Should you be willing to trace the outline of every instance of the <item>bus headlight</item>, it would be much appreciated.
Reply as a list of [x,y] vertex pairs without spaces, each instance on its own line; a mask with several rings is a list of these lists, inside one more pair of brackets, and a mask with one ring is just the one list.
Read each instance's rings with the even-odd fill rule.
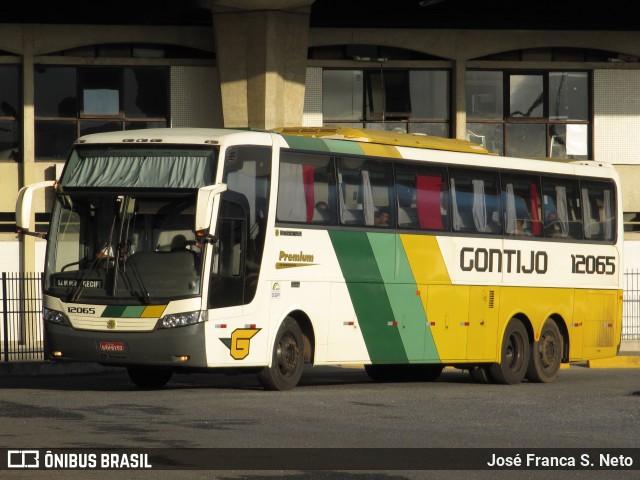
[[68,317],[62,312],[46,308],[43,308],[43,316],[45,321],[61,325],[70,325]]
[[196,311],[192,312],[180,313],[166,315],[159,320],[157,328],[170,328],[186,326],[204,322],[207,321],[207,311]]

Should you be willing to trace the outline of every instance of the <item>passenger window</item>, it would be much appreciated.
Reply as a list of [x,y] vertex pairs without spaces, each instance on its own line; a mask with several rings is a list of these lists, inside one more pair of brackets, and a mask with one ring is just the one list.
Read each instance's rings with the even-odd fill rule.
[[293,152],[283,152],[280,167],[277,214],[277,220],[284,222],[297,222],[333,225],[337,220],[337,205],[335,189],[335,175],[334,162],[330,156],[308,154]]
[[615,228],[615,208],[614,201],[615,197],[612,185],[604,182],[581,182],[581,197],[583,209],[584,235],[585,239],[596,240],[613,240]]
[[408,164],[399,164],[396,168],[398,227],[404,229],[421,229],[442,231],[449,230],[449,201],[447,175],[445,168],[437,168]]
[[453,231],[462,232],[497,234],[502,234],[502,224],[500,216],[500,202],[498,192],[498,175],[481,172],[475,172],[451,170],[450,175],[451,219]]
[[543,178],[542,185],[542,201],[544,224],[544,236],[548,238],[566,238],[583,239],[582,226],[582,218],[579,193],[577,182],[568,180],[551,178]]
[[351,158],[339,158],[338,163],[338,207],[340,224],[347,225],[373,226],[383,228],[395,227],[395,212],[390,201],[393,191],[390,184],[392,177],[390,163],[371,159]]
[[503,189],[502,193],[503,215],[506,235],[527,236],[541,237],[543,233],[543,225],[541,219],[542,214],[539,181],[538,177],[515,176],[506,174],[502,176]]

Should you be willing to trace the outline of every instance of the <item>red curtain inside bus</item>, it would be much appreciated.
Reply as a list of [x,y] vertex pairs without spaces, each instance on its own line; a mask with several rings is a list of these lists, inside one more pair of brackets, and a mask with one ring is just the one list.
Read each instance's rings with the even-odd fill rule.
[[439,230],[443,229],[441,210],[441,193],[443,182],[441,176],[417,175],[416,180],[416,203],[418,219],[421,228]]
[[303,178],[304,192],[306,207],[306,221],[311,222],[313,218],[314,212],[315,201],[314,200],[315,197],[314,192],[314,166],[306,164],[302,166],[303,168]]
[[530,183],[530,206],[532,223],[531,232],[534,236],[540,236],[542,233],[542,225],[540,220],[539,203],[539,198],[538,191],[536,183]]

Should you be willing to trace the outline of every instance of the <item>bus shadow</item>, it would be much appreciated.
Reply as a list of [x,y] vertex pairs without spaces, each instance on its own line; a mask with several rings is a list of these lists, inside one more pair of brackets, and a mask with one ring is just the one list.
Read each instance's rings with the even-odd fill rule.
[[[0,381],[3,387],[9,389],[30,389],[62,391],[130,391],[135,392],[155,390],[142,390],[133,384],[124,369],[95,373],[56,375],[28,376],[4,376]],[[362,367],[321,366],[317,367],[306,366],[300,382],[296,389],[304,389],[329,386],[356,386],[377,384],[384,385],[451,383],[473,383],[466,371],[455,369],[445,369],[435,382],[403,381],[376,382],[370,379]],[[176,373],[165,387],[154,391],[192,389],[206,389],[259,391],[263,390],[254,373],[225,374],[212,372],[214,373]]]

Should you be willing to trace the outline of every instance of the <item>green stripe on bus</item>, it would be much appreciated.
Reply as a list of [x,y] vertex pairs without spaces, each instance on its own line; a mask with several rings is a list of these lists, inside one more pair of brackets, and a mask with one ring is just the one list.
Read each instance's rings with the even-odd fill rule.
[[329,148],[323,140],[316,138],[312,138],[297,136],[283,135],[283,137],[291,149],[307,150],[327,152],[329,151]]
[[371,361],[375,363],[405,363],[408,359],[397,327],[389,324],[394,320],[393,312],[382,277],[366,232],[329,231],[330,237],[340,265],[358,320]]
[[368,237],[374,254],[377,260],[388,297],[393,311],[393,315],[398,324],[399,332],[409,361],[438,360],[438,355],[431,331],[427,326],[427,319],[420,295],[402,243],[398,235],[385,233],[369,233]]
[[122,306],[107,306],[103,312],[101,317],[117,317],[115,318],[121,317],[122,313],[125,311],[126,307]]
[[140,318],[145,310],[146,306],[107,306],[103,312],[101,317],[131,318]]
[[363,150],[357,142],[320,138],[299,137],[295,136],[285,135],[283,136],[290,148],[294,149],[336,153],[360,155],[363,155]]
[[146,307],[144,306],[127,306],[121,316],[124,318],[140,318]]
[[358,155],[363,155],[364,152],[358,143],[350,141],[327,139],[323,139],[328,148],[330,152],[334,153],[338,153]]

